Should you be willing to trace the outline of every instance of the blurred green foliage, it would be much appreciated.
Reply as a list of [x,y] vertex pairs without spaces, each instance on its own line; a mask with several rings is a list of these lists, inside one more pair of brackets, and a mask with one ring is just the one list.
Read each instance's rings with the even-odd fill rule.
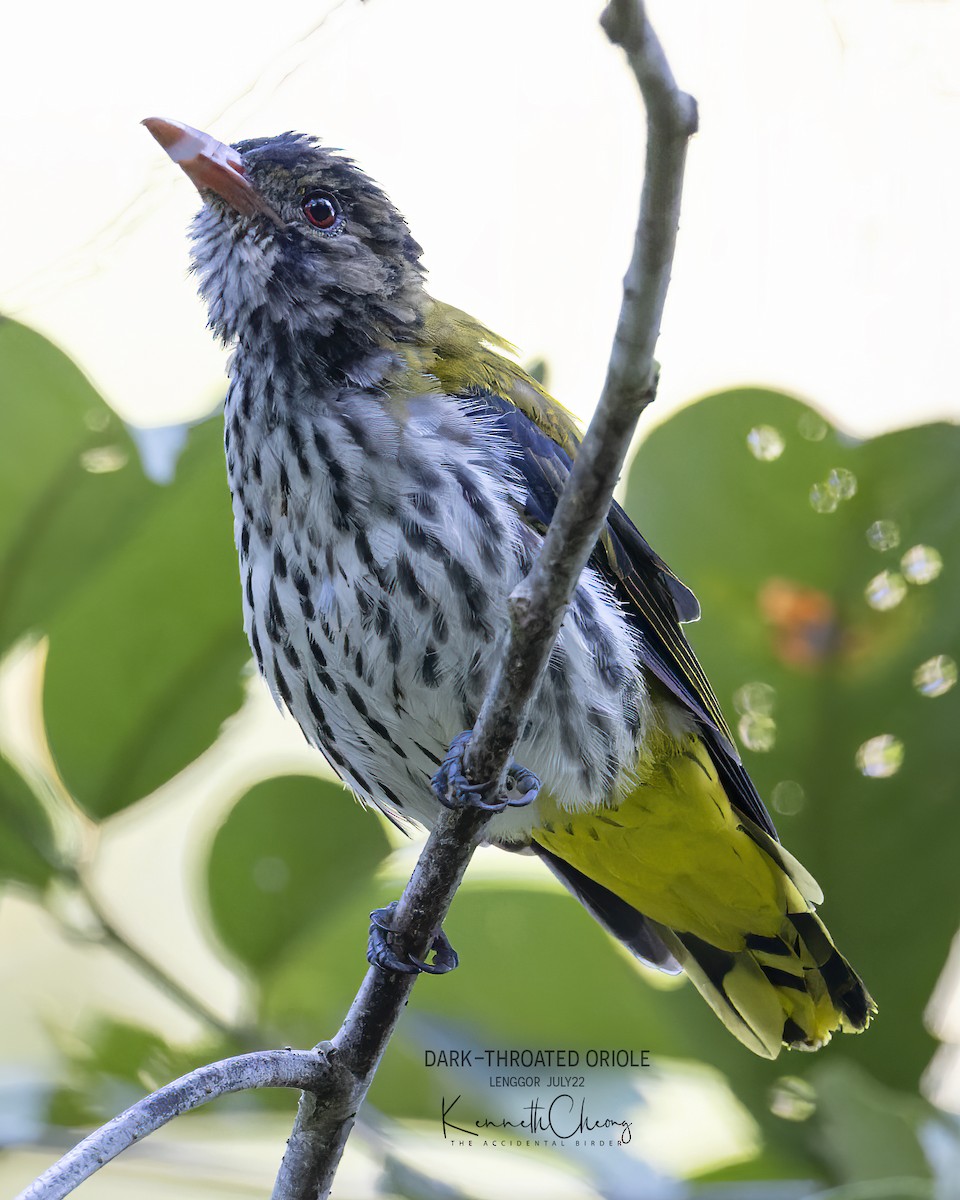
[[136,449],[123,425],[74,366],[40,336],[9,320],[0,325],[0,354],[4,375],[3,433],[0,442],[0,654],[26,634],[50,638],[44,700],[47,729],[64,782],[86,813],[100,819],[133,804],[195,759],[215,738],[224,719],[238,708],[242,697],[240,671],[249,656],[233,603],[237,576],[218,423],[210,421],[192,430],[172,488],[150,482],[139,467]]
[[[943,964],[944,949],[960,924],[960,894],[943,894],[960,846],[958,692],[926,697],[913,684],[914,670],[934,656],[960,659],[960,486],[960,428],[939,423],[859,442],[840,436],[800,402],[766,391],[744,390],[712,398],[681,412],[649,438],[631,467],[627,504],[682,577],[694,582],[706,615],[687,630],[723,703],[753,683],[773,687],[759,702],[776,724],[774,749],[762,754],[745,749],[745,760],[788,846],[819,879],[827,896],[823,914],[837,942],[868,982],[883,1014],[867,1037],[847,1040],[844,1049],[881,1079],[899,1087],[915,1087],[935,1045],[923,1026],[921,996],[929,996]],[[867,601],[868,584],[884,571],[902,578],[901,558],[915,545],[931,547],[942,557],[942,572],[927,584],[889,584],[890,597],[904,593],[899,603],[880,611]],[[903,765],[889,777],[869,777],[856,768],[858,747],[880,735],[891,735],[904,745]],[[761,426],[778,432],[785,446],[779,458],[763,462],[748,451],[747,436]],[[828,484],[832,472],[851,496],[834,495],[820,513],[810,503],[811,487]],[[867,533],[879,520],[888,523],[885,532],[899,541],[885,550],[871,546]],[[762,737],[768,726],[748,711],[741,720]]]
[[263,781],[239,799],[222,825],[209,855],[207,882],[210,911],[221,942],[263,983],[306,930],[342,906],[364,912],[364,890],[369,891],[371,878],[391,847],[380,822],[373,820],[336,785],[311,778],[290,776]]
[[[574,902],[533,873],[504,883],[475,876],[459,892],[447,928],[465,963],[451,978],[421,985],[378,1073],[371,1099],[388,1118],[436,1117],[442,1084],[423,1068],[424,1047],[645,1046],[654,1056],[703,1062],[721,1071],[762,1132],[759,1155],[670,1195],[765,1195],[723,1188],[750,1180],[888,1181],[870,1195],[933,1195],[933,1173],[923,1141],[932,1125],[956,1140],[955,1129],[918,1096],[918,1081],[937,1044],[924,1027],[923,1012],[958,924],[955,860],[960,832],[957,690],[923,696],[912,683],[915,669],[937,655],[959,659],[960,429],[939,424],[854,443],[800,402],[772,392],[741,389],[684,409],[651,434],[630,467],[626,504],[648,539],[698,593],[706,616],[688,631],[726,709],[739,709],[747,762],[788,844],[825,886],[827,923],[876,996],[882,1011],[862,1038],[838,1038],[824,1054],[761,1062],[732,1040],[691,987],[652,987]],[[131,436],[72,364],[39,336],[8,321],[0,326],[3,402],[0,421],[0,655],[30,637],[50,641],[43,695],[46,736],[60,777],[55,787],[26,779],[0,758],[0,880],[29,890],[41,904],[91,869],[67,831],[79,815],[94,828],[136,805],[209,748],[242,699],[242,673],[247,662],[218,420],[191,429],[173,484],[161,486],[144,476]],[[102,1017],[81,1052],[64,1045],[63,1082],[46,1098],[47,1125],[101,1121],[143,1089],[250,1040],[310,1044],[335,1032],[362,977],[368,912],[402,887],[383,826],[331,781],[291,775],[262,781],[234,800],[205,856],[203,924],[244,982],[256,1028],[213,1033],[191,1053],[167,1047],[159,1033]],[[885,733],[903,743],[903,765],[885,777],[864,775],[855,762],[859,746]],[[943,570],[926,584],[901,583],[901,556],[915,544],[939,550]],[[883,549],[869,543],[866,531],[881,519],[896,527],[900,542]],[[884,587],[900,601],[881,610],[867,602],[867,585],[885,570]],[[793,1108],[770,1098],[797,1090],[813,1102]],[[484,1079],[457,1079],[482,1097]],[[609,1167],[589,1163],[599,1188]]]

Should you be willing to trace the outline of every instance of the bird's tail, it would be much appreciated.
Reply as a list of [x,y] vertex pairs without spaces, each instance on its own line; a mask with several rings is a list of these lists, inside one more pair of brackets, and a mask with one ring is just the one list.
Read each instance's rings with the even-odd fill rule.
[[639,957],[666,970],[682,968],[732,1034],[758,1055],[775,1059],[783,1046],[812,1050],[826,1044],[833,1032],[860,1032],[877,1009],[862,982],[838,949],[814,908],[823,898],[815,879],[775,839],[731,805],[702,741],[690,736],[672,759],[663,762],[612,809],[572,812],[557,810],[531,832],[535,850],[592,914]]
[[723,1023],[740,1041],[762,1057],[777,1058],[782,1044],[792,1049],[815,1050],[828,1042],[833,1032],[855,1033],[865,1029],[877,1008],[860,979],[836,948],[821,919],[812,911],[788,913],[779,935],[745,934],[745,949],[737,951],[720,950],[692,934],[660,928],[662,940]]
[[783,1044],[792,1049],[815,1050],[828,1042],[833,1032],[856,1033],[866,1028],[877,1008],[856,972],[839,952],[821,919],[804,901],[801,910],[786,913],[777,935],[745,933],[742,949],[722,949],[690,932],[679,931],[653,921],[541,845],[533,847],[553,872],[600,922],[644,962],[673,974],[682,969],[729,1031],[748,1048],[764,1058],[776,1058]]

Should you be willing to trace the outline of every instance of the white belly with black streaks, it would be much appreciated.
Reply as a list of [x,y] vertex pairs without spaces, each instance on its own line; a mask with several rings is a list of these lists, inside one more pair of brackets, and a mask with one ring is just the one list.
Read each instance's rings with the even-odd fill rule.
[[[361,798],[429,825],[439,808],[428,785],[453,736],[473,723],[506,634],[506,598],[521,576],[537,539],[516,516],[523,489],[510,465],[509,448],[490,418],[470,413],[469,402],[441,396],[418,397],[392,407],[378,397],[348,394],[322,411],[298,409],[285,400],[282,419],[262,397],[245,397],[233,388],[226,404],[226,446],[240,560],[245,629],[272,694]],[[648,707],[633,634],[599,575],[585,571],[516,755],[565,807],[580,808],[601,804],[635,763]],[[520,837],[537,822],[535,806],[496,817],[493,836]]]

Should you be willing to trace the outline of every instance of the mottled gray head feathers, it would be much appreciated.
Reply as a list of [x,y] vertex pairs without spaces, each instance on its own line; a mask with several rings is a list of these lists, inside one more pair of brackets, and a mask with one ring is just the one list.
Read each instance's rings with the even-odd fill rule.
[[210,326],[224,342],[267,334],[271,326],[321,339],[345,340],[356,347],[381,344],[419,320],[424,298],[421,252],[404,219],[382,190],[350,160],[305,134],[285,133],[276,137],[246,140],[236,144],[249,182],[281,219],[280,225],[264,214],[241,215],[213,191],[204,191],[204,206],[192,224],[193,266],[208,306]]

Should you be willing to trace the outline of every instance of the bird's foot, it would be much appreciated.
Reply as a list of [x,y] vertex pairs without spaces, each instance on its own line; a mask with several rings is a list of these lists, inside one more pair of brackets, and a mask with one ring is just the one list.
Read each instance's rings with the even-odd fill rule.
[[432,788],[440,803],[451,809],[469,806],[491,813],[499,813],[510,807],[522,807],[534,802],[539,792],[542,782],[534,773],[514,762],[507,768],[505,792],[498,800],[488,801],[486,797],[495,785],[494,781],[470,783],[464,773],[463,756],[473,731],[467,730],[454,738],[440,768],[432,780]]
[[386,972],[444,974],[456,968],[459,962],[458,955],[441,929],[433,941],[428,952],[433,952],[433,963],[428,963],[407,952],[402,951],[398,945],[398,936],[393,927],[392,921],[397,905],[395,901],[385,907],[371,912],[367,954],[368,961]]

